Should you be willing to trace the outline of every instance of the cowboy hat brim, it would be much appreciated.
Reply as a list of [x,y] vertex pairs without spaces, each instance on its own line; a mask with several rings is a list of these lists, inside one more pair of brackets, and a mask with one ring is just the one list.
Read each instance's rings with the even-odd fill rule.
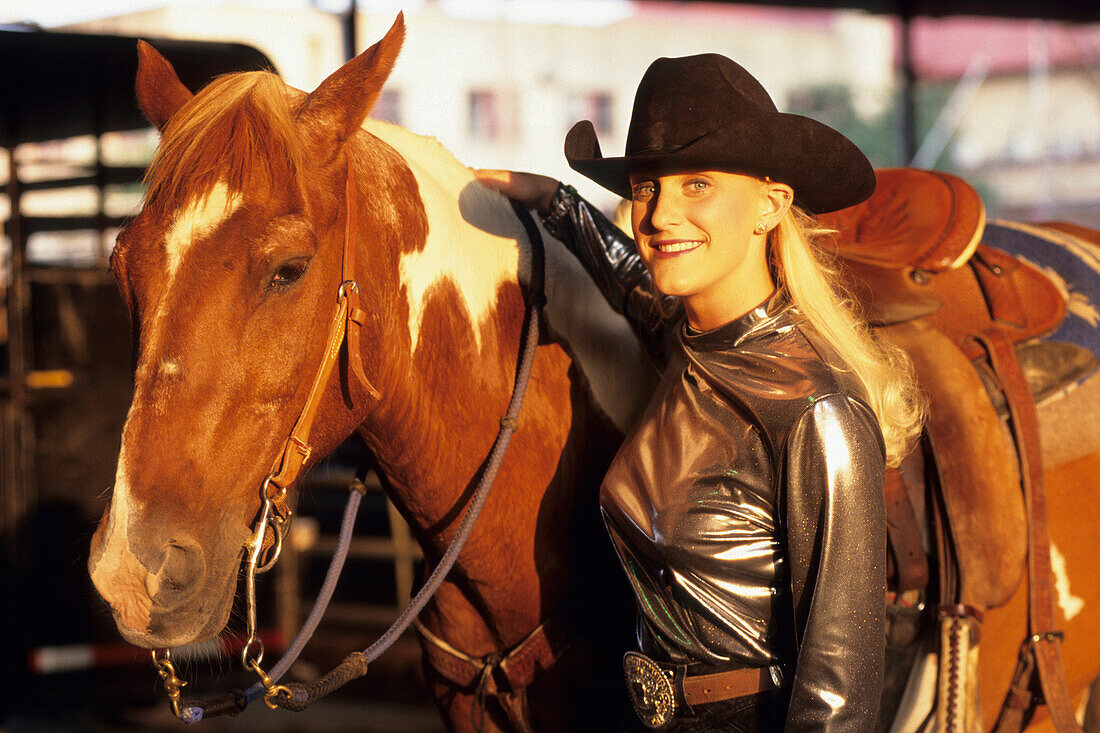
[[797,205],[814,214],[826,213],[857,204],[871,195],[875,187],[874,169],[862,152],[842,134],[819,122],[799,115],[775,112],[745,116],[705,133],[678,147],[638,152],[620,157],[603,157],[593,125],[588,119],[576,123],[567,134],[564,147],[567,160],[573,169],[624,198],[631,199],[630,172],[637,170],[672,172],[683,170],[718,170],[769,178],[792,186]]

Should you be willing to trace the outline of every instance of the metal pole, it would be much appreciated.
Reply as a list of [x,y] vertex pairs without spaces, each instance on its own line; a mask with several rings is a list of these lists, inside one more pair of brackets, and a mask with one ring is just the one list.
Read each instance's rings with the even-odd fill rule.
[[1051,84],[1050,51],[1048,29],[1044,22],[1035,20],[1028,25],[1028,131],[1029,153],[1035,159],[1033,215],[1037,221],[1053,217],[1054,201],[1052,190],[1051,168],[1046,153],[1046,144],[1049,137],[1048,120],[1050,116]]
[[969,106],[987,76],[991,63],[987,54],[980,54],[973,57],[964,74],[953,90],[946,103],[914,156],[906,165],[918,168],[934,168],[937,161],[964,117]]
[[349,0],[349,8],[345,17],[344,30],[345,61],[350,60],[357,55],[357,0]]
[[3,520],[4,530],[9,531],[24,517],[30,505],[30,494],[34,489],[33,460],[33,446],[28,409],[27,370],[27,319],[29,288],[25,271],[26,234],[23,226],[21,210],[21,190],[18,164],[13,147],[7,147],[9,174],[6,191],[9,200],[10,214],[6,226],[11,248],[8,290],[8,362],[9,410],[11,433],[9,446],[11,463],[9,475],[4,478],[11,481],[5,503]]
[[913,12],[911,0],[898,0],[898,13],[900,24],[900,44],[901,86],[899,104],[899,117],[900,159],[904,164],[913,160],[917,149],[916,136],[916,89],[917,77],[913,55],[912,43],[913,30],[912,26]]

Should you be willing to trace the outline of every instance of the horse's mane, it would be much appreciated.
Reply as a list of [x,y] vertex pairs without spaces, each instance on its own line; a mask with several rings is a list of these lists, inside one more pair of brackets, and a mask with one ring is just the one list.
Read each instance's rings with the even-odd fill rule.
[[264,166],[271,181],[277,171],[295,175],[301,166],[302,146],[295,131],[290,95],[297,93],[272,72],[257,71],[225,75],[217,78],[184,105],[164,128],[158,153],[145,176],[146,198],[170,208],[179,208],[193,193],[208,191],[220,180],[232,191],[244,191],[256,166]]

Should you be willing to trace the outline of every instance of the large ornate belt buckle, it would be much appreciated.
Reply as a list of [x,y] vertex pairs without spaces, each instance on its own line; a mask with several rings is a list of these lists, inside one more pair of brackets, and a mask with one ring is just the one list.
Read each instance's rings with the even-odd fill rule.
[[663,669],[652,660],[642,654],[628,651],[623,658],[624,670],[629,694],[636,713],[643,724],[652,729],[660,729],[672,722],[676,707],[676,701],[671,678]]

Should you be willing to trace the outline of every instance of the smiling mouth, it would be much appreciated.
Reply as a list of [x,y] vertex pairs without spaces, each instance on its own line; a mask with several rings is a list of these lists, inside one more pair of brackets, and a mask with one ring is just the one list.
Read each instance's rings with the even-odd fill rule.
[[657,250],[660,255],[667,256],[672,256],[684,253],[695,249],[702,246],[703,242],[699,240],[674,240],[676,241],[658,242],[651,242],[651,247]]

